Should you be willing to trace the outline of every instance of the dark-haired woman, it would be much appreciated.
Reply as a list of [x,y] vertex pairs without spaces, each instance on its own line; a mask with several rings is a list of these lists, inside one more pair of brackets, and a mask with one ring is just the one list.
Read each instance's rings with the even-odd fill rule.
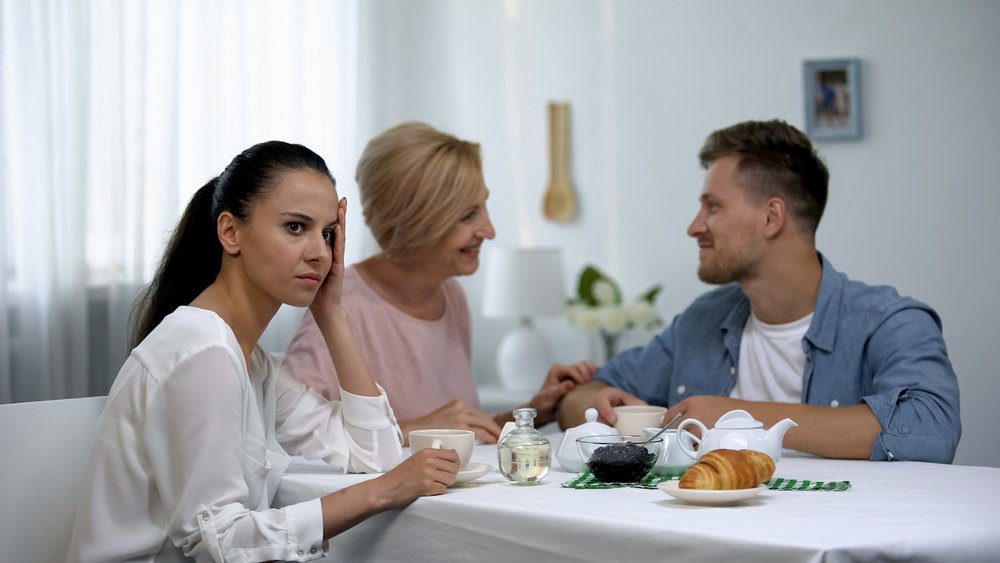
[[[344,269],[344,224],[346,200],[338,200],[334,182],[322,158],[303,146],[274,141],[256,145],[237,156],[221,175],[196,192],[172,238],[155,277],[137,309],[136,346],[118,374],[99,425],[87,486],[79,507],[68,560],[73,561],[173,561],[190,558],[200,561],[306,560],[322,557],[324,540],[383,510],[403,506],[421,495],[440,494],[454,481],[459,462],[454,451],[426,449],[378,477],[312,501],[273,510],[270,505],[291,453],[324,460],[343,472],[382,472],[400,462],[401,433],[384,394],[371,377],[357,349],[340,301]],[[291,378],[278,362],[255,345],[282,303],[310,307],[341,375],[341,401],[327,402]]]

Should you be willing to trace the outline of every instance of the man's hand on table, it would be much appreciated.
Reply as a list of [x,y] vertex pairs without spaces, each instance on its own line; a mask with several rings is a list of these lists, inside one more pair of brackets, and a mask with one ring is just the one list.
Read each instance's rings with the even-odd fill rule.
[[[749,410],[754,403],[722,396],[701,395],[689,397],[667,409],[664,417],[665,422],[671,420],[679,413],[678,424],[685,419],[693,418],[712,428],[720,417],[729,411],[737,409]],[[697,428],[689,428],[693,433],[697,433]]]
[[612,387],[601,381],[590,381],[575,388],[564,398],[559,410],[559,419],[560,427],[564,430],[577,426],[585,421],[584,414],[587,408],[596,408],[602,421],[612,425],[618,420],[613,408],[620,405],[646,405],[646,402],[620,389]]

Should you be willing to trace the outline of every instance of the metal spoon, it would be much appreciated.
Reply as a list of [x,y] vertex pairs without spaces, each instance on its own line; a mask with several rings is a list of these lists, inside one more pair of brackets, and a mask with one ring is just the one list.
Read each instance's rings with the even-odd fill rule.
[[683,414],[679,412],[658,432],[644,441],[642,442],[635,442],[636,445],[640,445],[648,443],[652,441],[661,435]]

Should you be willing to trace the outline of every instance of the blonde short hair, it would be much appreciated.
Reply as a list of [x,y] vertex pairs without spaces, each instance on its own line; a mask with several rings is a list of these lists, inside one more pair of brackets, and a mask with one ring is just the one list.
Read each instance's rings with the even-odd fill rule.
[[482,170],[479,145],[439,131],[424,123],[406,122],[388,129],[368,142],[360,158],[356,171],[365,221],[385,255],[392,259],[399,259],[434,245],[459,221],[485,186]]

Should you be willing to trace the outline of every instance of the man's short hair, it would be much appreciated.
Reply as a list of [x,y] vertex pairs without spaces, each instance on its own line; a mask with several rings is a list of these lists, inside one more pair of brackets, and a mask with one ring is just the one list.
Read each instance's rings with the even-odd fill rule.
[[708,136],[699,154],[701,166],[707,170],[713,162],[723,157],[732,156],[738,157],[737,180],[749,196],[759,202],[771,197],[779,197],[785,201],[793,220],[804,234],[814,235],[824,211],[828,194],[829,173],[806,135],[782,120],[746,121],[714,132]]

